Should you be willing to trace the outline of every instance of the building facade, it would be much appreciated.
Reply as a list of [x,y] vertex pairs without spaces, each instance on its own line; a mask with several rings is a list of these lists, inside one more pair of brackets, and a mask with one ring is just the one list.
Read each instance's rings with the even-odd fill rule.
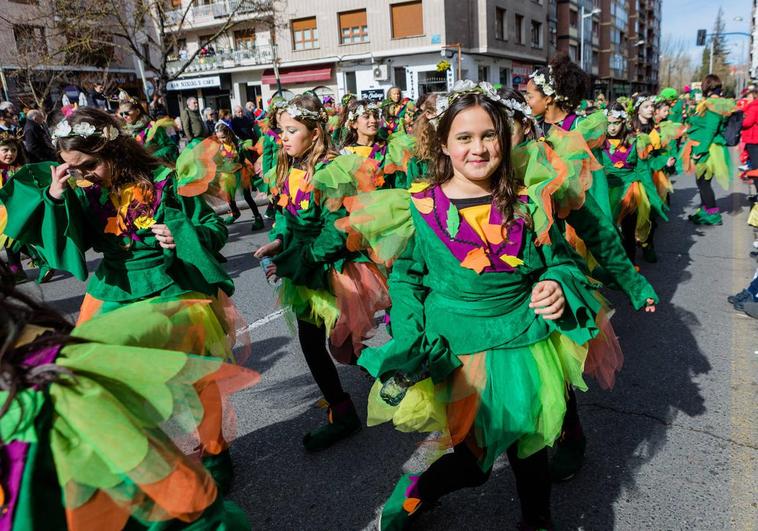
[[[83,40],[83,32],[67,26],[65,18],[56,17],[51,3],[44,0],[0,0],[0,12],[4,13],[0,20],[0,83],[2,87],[2,98],[29,105],[36,105],[41,98],[46,108],[60,107],[63,92],[70,93],[70,87],[86,90],[96,83],[102,83],[140,90],[141,86],[132,57],[124,52],[114,39],[105,34],[97,34],[98,44],[89,47],[77,45]],[[112,42],[112,47],[101,43]]]
[[[505,86],[524,88],[528,75],[535,67],[546,63],[555,35],[550,29],[550,0],[469,0],[322,0],[317,3],[304,0],[275,1],[271,2],[273,17],[267,19],[259,13],[242,14],[233,29],[219,36],[213,44],[213,54],[197,58],[178,80],[169,85],[171,107],[188,95],[199,96],[205,106],[229,106],[251,100],[265,102],[279,90],[295,93],[311,90],[340,97],[347,92],[380,100],[391,86],[399,86],[409,98],[418,98],[422,93],[448,90],[458,77],[485,80]],[[189,23],[183,26],[179,53],[189,57],[208,34],[224,22],[230,0],[194,6],[189,11]],[[173,0],[179,14],[189,0]],[[451,65],[445,71],[439,65],[443,59]],[[178,68],[183,64],[181,55],[174,65]]]

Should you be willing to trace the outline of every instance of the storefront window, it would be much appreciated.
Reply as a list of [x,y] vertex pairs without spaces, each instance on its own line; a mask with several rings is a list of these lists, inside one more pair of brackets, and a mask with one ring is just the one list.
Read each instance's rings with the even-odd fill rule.
[[445,72],[427,71],[429,72],[419,72],[418,77],[418,94],[421,95],[426,93],[439,92],[445,92],[448,90],[447,79],[447,73]]

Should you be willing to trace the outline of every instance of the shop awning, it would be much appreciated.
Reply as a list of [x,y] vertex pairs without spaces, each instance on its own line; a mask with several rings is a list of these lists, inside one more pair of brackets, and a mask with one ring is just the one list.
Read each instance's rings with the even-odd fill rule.
[[[332,76],[332,64],[312,66],[305,66],[286,68],[279,69],[281,84],[300,83],[308,83],[331,80]],[[262,81],[263,84],[276,85],[276,79],[273,69],[268,69],[263,72]]]

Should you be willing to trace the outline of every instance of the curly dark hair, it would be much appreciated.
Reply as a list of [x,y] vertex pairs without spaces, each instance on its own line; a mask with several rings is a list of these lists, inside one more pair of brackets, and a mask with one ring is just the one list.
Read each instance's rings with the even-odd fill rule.
[[475,93],[469,93],[461,96],[454,101],[442,116],[438,125],[432,151],[435,159],[430,166],[431,181],[436,184],[442,184],[450,180],[453,176],[453,168],[451,158],[443,153],[442,146],[446,144],[454,121],[458,114],[473,107],[481,107],[490,117],[495,127],[502,155],[502,159],[492,178],[492,187],[495,204],[503,216],[505,226],[509,225],[516,217],[524,218],[531,225],[528,214],[519,207],[517,190],[518,186],[511,161],[511,128],[508,117],[503,106],[481,94]]
[[[551,60],[548,66],[540,67],[535,73],[544,75],[546,79],[551,80],[556,91],[555,103],[562,110],[569,113],[574,111],[584,98],[590,94],[591,88],[591,77],[577,65],[571,61],[566,53],[562,52],[555,55]],[[542,93],[542,88],[538,87]]]
[[16,158],[14,162],[14,166],[19,166],[23,165],[27,163],[27,159],[25,150],[22,142],[17,136],[9,134],[0,134],[0,147],[5,146],[11,146],[16,148],[17,153]]
[[[531,117],[526,115],[518,110],[514,110],[513,120],[519,122],[524,127],[530,127],[529,131],[525,133],[525,138],[532,140],[536,140],[540,135],[536,128],[537,125]],[[526,106],[527,104],[525,97],[521,92],[510,88],[504,88],[499,91],[502,98],[513,100]]]

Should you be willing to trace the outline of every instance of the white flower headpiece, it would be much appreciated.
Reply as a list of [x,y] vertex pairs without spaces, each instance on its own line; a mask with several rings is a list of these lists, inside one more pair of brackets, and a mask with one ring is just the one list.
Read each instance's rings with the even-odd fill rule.
[[482,95],[493,101],[507,106],[502,98],[490,83],[486,82],[481,82],[477,83],[471,80],[457,80],[453,86],[452,90],[446,95],[437,97],[436,104],[435,117],[429,121],[436,127],[441,117],[454,102],[460,97],[466,94],[472,94],[477,93]]
[[608,118],[621,119],[625,120],[628,118],[628,114],[623,110],[615,110],[617,109],[611,110],[605,109],[604,112]]
[[372,113],[376,113],[378,117],[381,117],[381,108],[377,104],[372,102],[366,106],[360,105],[353,110],[348,113],[348,122],[354,122],[359,117],[365,114]]
[[539,70],[534,71],[529,77],[541,90],[545,96],[553,96],[556,101],[561,101],[565,99],[565,97],[558,94],[555,85],[555,81],[552,74],[552,67],[548,65],[547,71],[547,75],[544,73],[539,73]]
[[645,97],[640,97],[635,100],[634,107],[635,110],[639,108],[643,103],[648,101],[654,103],[655,103],[656,97],[657,96],[649,96]]
[[523,103],[513,99],[503,99],[502,102],[505,107],[509,110],[511,115],[515,112],[519,112],[525,116],[525,117],[530,118],[532,114],[532,111],[530,106],[524,102]]
[[318,121],[326,121],[326,114],[322,112],[317,111],[313,111],[297,105],[290,104],[284,109],[291,117],[296,119],[301,117],[307,119]]
[[93,125],[88,122],[80,122],[72,127],[68,120],[62,119],[56,126],[52,134],[52,139],[54,139],[78,136],[82,138],[87,138],[91,136],[98,136],[104,138],[108,141],[114,140],[121,134],[117,127],[110,125],[105,126],[103,129],[99,130]]

